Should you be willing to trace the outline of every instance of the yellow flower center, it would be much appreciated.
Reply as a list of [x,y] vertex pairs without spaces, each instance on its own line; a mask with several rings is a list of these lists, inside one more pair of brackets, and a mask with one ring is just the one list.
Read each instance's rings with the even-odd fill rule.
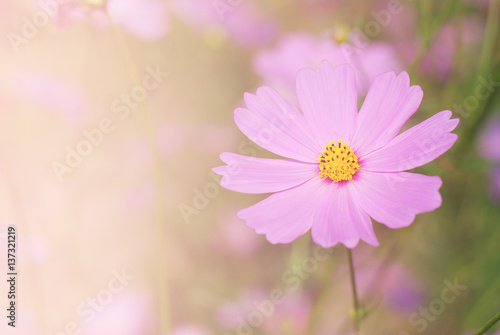
[[323,150],[322,155],[319,155],[318,160],[320,163],[320,171],[319,175],[324,180],[328,178],[336,182],[353,180],[351,179],[360,168],[358,158],[352,149],[344,142],[342,146],[342,140],[339,139],[337,146],[332,140],[329,144],[325,145],[325,150]]

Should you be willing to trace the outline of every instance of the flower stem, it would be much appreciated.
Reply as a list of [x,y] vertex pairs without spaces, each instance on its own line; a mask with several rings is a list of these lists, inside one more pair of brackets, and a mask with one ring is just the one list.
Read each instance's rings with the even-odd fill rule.
[[493,317],[485,324],[478,330],[472,335],[481,335],[483,334],[489,329],[497,322],[500,321],[500,312]]
[[500,0],[492,0],[489,5],[487,17],[485,30],[483,40],[482,48],[481,52],[479,56],[478,69],[479,75],[484,75],[490,71],[492,66],[492,61],[495,55],[495,50],[497,42],[498,34],[500,25],[498,21],[498,13],[500,10]]
[[[164,206],[165,202],[164,189],[165,180],[162,172],[161,163],[158,147],[156,141],[156,134],[153,125],[150,112],[146,104],[142,102],[139,106],[142,113],[144,131],[148,139],[149,145],[152,152],[154,177],[156,186],[155,217],[157,233],[157,282],[159,294],[160,320],[160,335],[166,335],[170,334],[170,300],[168,284],[167,243],[166,215]],[[125,62],[132,79],[135,85],[140,85],[139,75],[133,57],[121,30],[120,30],[109,17],[110,22],[111,22],[119,44],[122,50]]]
[[353,262],[352,253],[351,249],[347,249],[347,255],[349,267],[350,280],[352,291],[353,299],[354,319],[354,323],[355,333],[358,334],[359,330],[359,306],[357,294],[356,285],[354,266]]

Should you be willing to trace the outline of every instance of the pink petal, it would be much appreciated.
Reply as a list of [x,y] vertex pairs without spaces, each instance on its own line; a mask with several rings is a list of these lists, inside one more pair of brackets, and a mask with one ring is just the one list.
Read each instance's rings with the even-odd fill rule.
[[413,115],[420,105],[423,96],[423,92],[419,86],[409,86],[409,77],[407,73],[403,71],[397,78],[393,72],[388,72],[377,77],[371,86],[367,96],[359,113],[356,132],[354,136],[352,146],[356,147],[356,153],[359,155],[367,154],[383,146],[392,140],[397,134],[408,119]]
[[318,177],[310,180],[294,188],[280,192],[275,193],[262,201],[252,206],[238,212],[238,216],[242,219],[246,220],[248,226],[253,227],[258,234],[265,234],[268,240],[273,244],[280,243],[289,243],[307,232],[311,227],[314,214],[320,200],[326,192],[327,188],[322,180]]
[[319,154],[322,152],[323,147],[314,141],[309,129],[306,128],[303,116],[298,110],[285,100],[274,90],[268,87],[262,87],[257,90],[257,95],[245,94],[245,99],[248,109],[241,108],[237,108],[234,113],[235,122],[241,131],[254,142],[260,146],[278,155],[312,163],[317,163]]
[[322,61],[319,65],[316,70],[304,69],[297,73],[296,87],[298,99],[308,125],[318,142],[323,145],[327,144],[332,140],[336,141],[339,139],[349,142],[354,134],[357,114],[357,102],[356,79],[353,69],[348,64],[342,64],[334,67],[327,61]]
[[371,219],[352,197],[348,185],[352,183],[333,183],[327,186],[328,190],[323,196],[315,214],[312,229],[312,237],[314,242],[325,248],[331,247],[339,243],[343,244],[348,248],[354,248],[361,239],[374,246],[378,246],[379,244],[373,230]]
[[416,214],[432,211],[441,206],[442,200],[439,191],[443,181],[438,177],[404,172],[388,173],[369,172],[360,170],[356,174],[356,181],[350,184],[350,191],[363,210],[375,220],[393,229],[409,226],[414,221]]
[[435,159],[451,148],[457,139],[458,135],[450,133],[458,125],[459,119],[450,119],[452,112],[448,111],[442,111],[397,136],[388,144],[380,149],[369,154],[361,159],[361,164],[364,170],[384,172],[392,172],[408,170],[414,168],[424,165]]
[[319,171],[318,164],[303,163],[296,161],[281,159],[268,159],[244,156],[232,153],[223,153],[220,157],[227,165],[214,168],[213,171],[223,176],[221,180],[221,186],[227,189],[234,191],[253,194],[260,193],[270,193],[285,190],[296,186],[318,175]]

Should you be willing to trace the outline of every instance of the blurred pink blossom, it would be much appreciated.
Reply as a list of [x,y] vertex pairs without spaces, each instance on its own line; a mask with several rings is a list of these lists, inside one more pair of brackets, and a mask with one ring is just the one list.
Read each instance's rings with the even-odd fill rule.
[[109,335],[113,334],[128,335],[146,335],[152,332],[151,326],[153,322],[151,315],[153,314],[152,303],[152,299],[148,293],[140,291],[127,291],[131,288],[126,288],[125,291],[117,293],[112,297],[112,301],[107,305],[103,306],[103,310],[95,314],[95,318],[90,322],[82,322],[82,335]]
[[380,42],[373,42],[363,48],[355,48],[347,44],[337,44],[329,34],[325,33],[318,37],[305,32],[287,34],[274,48],[259,52],[254,59],[254,69],[263,79],[264,84],[274,87],[287,98],[292,99],[295,89],[295,78],[298,71],[303,68],[310,67],[315,67],[324,59],[335,65],[346,63],[350,64],[355,70],[358,91],[365,94],[370,84],[379,73],[390,71],[401,71],[401,66],[394,50],[387,44]]
[[60,4],[56,13],[53,18],[54,24],[59,27],[62,28],[68,27],[75,23],[86,21],[91,22],[94,27],[101,29],[109,27],[109,22],[106,13],[103,8],[94,6],[92,7],[87,6],[79,2],[69,1]]
[[500,202],[500,116],[494,116],[487,121],[478,138],[477,149],[476,149],[483,158],[494,164],[489,173],[488,191],[493,199]]
[[135,37],[146,40],[156,40],[166,35],[169,30],[169,20],[167,2],[160,0],[108,0],[107,5],[108,12],[111,18],[115,23]]
[[[421,281],[403,264],[398,262],[388,263],[383,263],[377,258],[373,254],[368,248],[361,248],[356,251],[355,259],[356,277],[359,294],[369,300],[376,301],[391,309],[393,313],[403,314],[412,312],[423,304],[426,298],[425,289]],[[346,282],[346,290],[350,284]]]
[[482,157],[486,159],[491,161],[500,163],[500,117],[497,116],[492,118],[485,123],[485,127],[480,133],[477,146],[477,150]]
[[279,32],[279,27],[276,21],[261,14],[251,2],[247,1],[238,8],[235,9],[234,13],[230,13],[223,24],[229,35],[229,38],[235,43],[243,47],[251,48],[272,42]]
[[285,325],[290,331],[289,335],[299,335],[306,334],[309,322],[312,304],[311,298],[304,292],[291,291],[286,294],[283,302],[274,306],[275,309],[273,314],[268,319],[265,326],[266,331],[270,334],[281,334]]
[[218,31],[223,33],[230,41],[242,47],[251,48],[259,46],[270,42],[275,39],[279,31],[279,26],[277,22],[270,17],[263,14],[253,2],[247,1],[234,5],[228,4],[218,7],[217,2],[210,0],[173,0],[172,8],[178,16],[194,29],[205,34]]
[[218,307],[215,314],[216,321],[223,327],[229,329],[238,329],[238,327],[248,327],[248,318],[250,314],[258,310],[253,302],[260,302],[269,298],[269,294],[266,295],[266,289],[255,288],[245,292],[242,296],[235,300],[224,304]]
[[446,82],[453,72],[456,58],[461,44],[462,49],[470,47],[480,40],[482,34],[480,25],[476,22],[465,18],[459,25],[451,23],[442,26],[438,31],[428,52],[424,57],[421,64],[421,70],[427,75],[436,77],[439,82]]
[[166,2],[161,0],[108,0],[105,6],[88,5],[82,2],[78,2],[68,1],[61,4],[54,18],[55,24],[60,27],[65,27],[77,22],[84,21],[90,21],[96,28],[105,28],[109,27],[109,18],[121,28],[137,38],[145,40],[156,40],[166,35],[170,30],[169,11]]

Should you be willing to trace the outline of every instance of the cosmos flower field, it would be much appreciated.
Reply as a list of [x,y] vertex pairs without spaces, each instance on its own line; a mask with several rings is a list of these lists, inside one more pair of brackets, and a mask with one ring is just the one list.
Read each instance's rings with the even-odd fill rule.
[[0,268],[0,334],[12,335],[500,335],[500,0],[26,0],[14,1],[0,0]]

